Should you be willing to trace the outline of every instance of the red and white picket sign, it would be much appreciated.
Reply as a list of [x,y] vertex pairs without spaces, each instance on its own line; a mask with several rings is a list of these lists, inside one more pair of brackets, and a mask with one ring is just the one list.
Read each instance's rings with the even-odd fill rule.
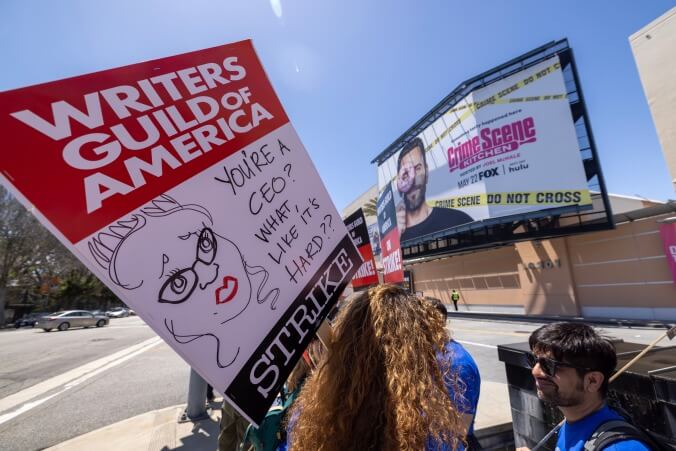
[[0,93],[0,127],[6,143],[1,147],[0,172],[2,181],[93,272],[252,422],[259,422],[327,313],[362,261],[311,161],[294,130],[249,40],[222,46]]

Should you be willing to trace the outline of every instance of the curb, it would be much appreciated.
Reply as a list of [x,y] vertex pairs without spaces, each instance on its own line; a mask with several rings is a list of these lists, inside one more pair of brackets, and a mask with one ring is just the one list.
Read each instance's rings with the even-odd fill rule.
[[141,450],[156,451],[185,447],[194,450],[212,450],[216,448],[219,430],[220,409],[214,408],[209,409],[210,416],[204,420],[193,422],[179,423],[178,419],[186,406],[182,404],[140,414],[103,427],[65,441],[47,449],[47,451],[78,451],[92,449],[99,451],[134,450]]
[[541,315],[526,315],[499,313],[483,312],[462,312],[448,311],[447,319],[455,318],[488,320],[497,321],[532,322],[540,323],[545,322],[559,322],[563,321],[612,326],[625,327],[634,327],[649,328],[668,329],[676,323],[674,322],[651,320],[640,320],[613,318],[590,317],[586,318],[582,317],[557,316]]

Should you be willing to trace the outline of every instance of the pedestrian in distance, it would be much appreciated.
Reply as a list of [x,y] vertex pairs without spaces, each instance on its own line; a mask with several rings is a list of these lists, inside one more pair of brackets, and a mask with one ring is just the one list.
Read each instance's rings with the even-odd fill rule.
[[411,450],[462,450],[463,425],[462,414],[449,395],[446,383],[455,384],[446,360],[437,357],[449,340],[445,323],[432,304],[392,285],[382,285],[371,289],[350,301],[338,314],[326,354],[315,371],[308,379],[291,412],[288,438],[291,451],[376,450],[380,451]]
[[[579,323],[553,323],[541,327],[530,334],[529,343],[532,353],[528,355],[539,398],[558,407],[566,419],[558,433],[556,447],[557,451],[643,451],[655,449],[649,438],[640,430],[635,428],[620,415],[606,404],[609,379],[617,363],[615,348],[609,340],[601,336],[590,326]],[[520,447],[519,451],[529,449]]]
[[452,289],[451,298],[452,301],[454,306],[455,311],[458,311],[458,303],[460,298],[460,294],[459,293],[456,289]]

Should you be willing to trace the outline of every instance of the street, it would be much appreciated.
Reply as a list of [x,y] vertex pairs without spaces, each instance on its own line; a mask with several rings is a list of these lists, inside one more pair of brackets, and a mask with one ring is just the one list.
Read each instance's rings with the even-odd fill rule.
[[46,333],[40,329],[7,330],[0,333],[0,449],[7,450],[32,450],[45,448],[112,423],[152,410],[185,402],[189,373],[188,367],[138,316],[120,319],[111,319],[111,325],[101,328],[79,329]]
[[[188,366],[138,317],[111,319],[111,324],[105,327],[46,333],[39,329],[3,330],[0,336],[0,450],[34,450],[49,447],[85,433],[145,412],[184,403],[186,399],[189,371]],[[453,319],[448,324],[453,336],[471,352],[479,366],[483,384],[506,384],[504,368],[497,358],[496,344],[525,341],[538,324],[497,322]],[[656,329],[603,328],[605,332],[614,337],[639,343],[648,343],[663,332]],[[482,405],[489,409],[491,399],[481,399],[479,419]]]

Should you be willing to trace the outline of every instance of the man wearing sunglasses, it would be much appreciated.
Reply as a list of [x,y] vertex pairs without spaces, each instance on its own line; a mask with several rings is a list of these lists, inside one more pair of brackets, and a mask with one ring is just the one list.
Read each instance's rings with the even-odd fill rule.
[[[528,356],[536,386],[538,397],[542,400],[556,405],[564,415],[565,421],[558,434],[556,451],[583,451],[586,443],[601,425],[612,420],[624,420],[619,414],[605,404],[608,387],[608,381],[617,363],[615,349],[612,343],[598,334],[588,325],[576,323],[553,323],[541,327],[533,332],[528,340],[532,353]],[[611,444],[598,449],[609,451],[642,451],[651,449],[635,438],[621,438]]]

